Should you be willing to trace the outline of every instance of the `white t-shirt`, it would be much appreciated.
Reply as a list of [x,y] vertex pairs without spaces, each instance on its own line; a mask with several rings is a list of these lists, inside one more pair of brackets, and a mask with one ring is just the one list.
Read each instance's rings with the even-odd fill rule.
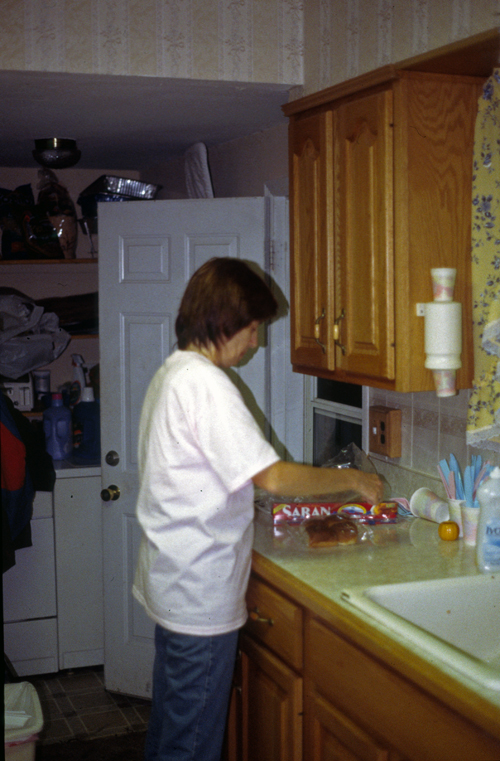
[[137,516],[143,532],[133,593],[153,620],[165,628],[176,632],[204,636],[226,633],[242,626],[247,616],[244,600],[250,569],[254,514],[252,477],[279,459],[273,447],[266,441],[238,390],[225,373],[203,355],[189,351],[175,351],[154,376],[145,398],[139,426],[139,456],[140,488],[137,507]]

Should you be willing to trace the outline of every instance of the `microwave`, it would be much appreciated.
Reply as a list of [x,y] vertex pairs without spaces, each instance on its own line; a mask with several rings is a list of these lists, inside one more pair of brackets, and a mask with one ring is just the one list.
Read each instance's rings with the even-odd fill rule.
[[325,379],[306,377],[305,386],[304,461],[319,467],[337,456],[342,449],[350,443],[355,443],[360,450],[368,451],[368,428],[367,421],[368,399],[368,388]]
[[33,385],[31,376],[29,373],[16,380],[13,380],[0,376],[0,387],[13,403],[14,407],[20,411],[31,411],[34,405],[33,394]]

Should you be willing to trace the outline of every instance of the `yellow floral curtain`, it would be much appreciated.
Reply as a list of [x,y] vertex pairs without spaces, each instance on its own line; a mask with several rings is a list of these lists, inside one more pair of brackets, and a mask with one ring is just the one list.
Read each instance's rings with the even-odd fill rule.
[[473,164],[472,213],[472,284],[475,378],[468,411],[467,428],[467,443],[476,447],[500,451],[500,69],[495,69],[485,85],[480,99],[476,123]]

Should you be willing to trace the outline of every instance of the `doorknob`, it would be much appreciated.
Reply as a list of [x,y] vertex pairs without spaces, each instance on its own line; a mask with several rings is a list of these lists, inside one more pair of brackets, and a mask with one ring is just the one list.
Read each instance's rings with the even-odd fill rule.
[[119,456],[117,452],[113,450],[111,450],[106,454],[105,459],[106,463],[111,466],[115,466],[119,464]]
[[102,490],[100,495],[102,500],[106,502],[109,501],[115,501],[119,499],[120,495],[120,490],[118,486],[114,485],[111,485],[107,488]]

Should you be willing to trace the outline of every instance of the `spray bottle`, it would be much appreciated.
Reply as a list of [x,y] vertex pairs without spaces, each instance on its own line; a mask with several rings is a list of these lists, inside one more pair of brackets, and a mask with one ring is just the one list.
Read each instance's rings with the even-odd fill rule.
[[100,456],[100,411],[99,402],[94,399],[94,395],[92,387],[84,387],[80,401],[73,409],[73,454],[78,458],[99,460]]
[[70,406],[72,407],[78,403],[81,399],[82,392],[86,385],[85,380],[84,365],[84,361],[82,356],[78,354],[72,354],[71,357],[72,361],[73,377],[70,389]]

